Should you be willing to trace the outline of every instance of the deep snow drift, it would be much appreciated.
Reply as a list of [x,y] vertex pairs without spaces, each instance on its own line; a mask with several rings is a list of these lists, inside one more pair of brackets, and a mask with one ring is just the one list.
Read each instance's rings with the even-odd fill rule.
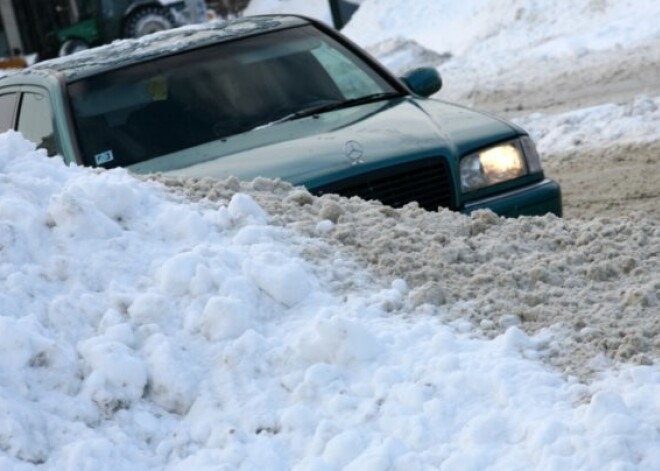
[[[248,185],[281,200],[277,214],[268,214],[232,180],[215,186],[210,193],[222,201],[185,202],[152,182],[140,182],[122,170],[104,171],[66,167],[57,159],[49,159],[15,133],[0,136],[0,469],[199,469],[504,469],[657,469],[660,465],[660,373],[655,366],[627,366],[618,373],[607,372],[589,385],[562,376],[537,361],[554,348],[557,340],[547,330],[531,338],[516,326],[518,305],[512,300],[511,315],[497,318],[503,333],[488,341],[475,336],[473,319],[503,307],[499,289],[516,298],[516,289],[527,292],[525,313],[540,314],[538,302],[577,312],[582,308],[560,294],[565,291],[595,302],[601,310],[634,308],[657,307],[658,285],[649,280],[646,288],[631,286],[621,298],[587,286],[622,278],[621,271],[636,270],[638,279],[650,279],[660,234],[641,219],[625,227],[618,222],[565,223],[550,217],[505,222],[483,212],[471,218],[447,212],[432,214],[409,208],[397,212],[374,204],[326,197],[318,200],[285,184],[260,180]],[[412,288],[428,270],[420,270],[418,248],[396,254],[415,240],[413,231],[440,227],[430,250],[438,252],[434,276],[439,286]],[[398,277],[386,286],[360,265],[364,250],[348,251],[334,246],[338,242],[372,247],[371,256],[387,262],[386,250],[411,284]],[[610,241],[627,232],[644,254],[631,251],[620,261]],[[360,213],[390,233],[391,246],[351,219]],[[521,270],[509,270],[507,258],[522,257]],[[568,259],[592,259],[571,272]],[[451,285],[458,274],[468,286]],[[492,267],[481,273],[469,273],[477,266]],[[574,246],[575,252],[563,253],[557,248]]]

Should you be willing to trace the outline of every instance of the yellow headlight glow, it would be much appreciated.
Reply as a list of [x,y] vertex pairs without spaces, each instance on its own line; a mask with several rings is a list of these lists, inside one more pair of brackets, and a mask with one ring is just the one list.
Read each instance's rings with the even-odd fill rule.
[[461,185],[463,192],[474,191],[492,185],[508,181],[526,175],[528,171],[524,155],[518,140],[498,145],[473,154],[463,158],[460,163]]
[[521,153],[518,148],[510,144],[495,147],[482,152],[479,159],[482,165],[483,171],[489,184],[505,181],[518,177],[524,174],[524,163]]

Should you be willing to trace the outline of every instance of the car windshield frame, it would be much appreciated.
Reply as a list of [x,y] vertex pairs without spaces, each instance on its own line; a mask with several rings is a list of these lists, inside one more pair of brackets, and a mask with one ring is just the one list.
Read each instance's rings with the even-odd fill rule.
[[[159,57],[82,78],[67,84],[68,99],[81,160],[84,165],[109,168],[135,165],[217,141],[225,141],[237,135],[313,115],[405,95],[407,91],[372,59],[339,37],[326,32],[312,23],[220,42]],[[195,164],[194,157],[183,161],[176,165],[180,168]],[[222,120],[222,115],[230,110],[235,113]],[[267,76],[270,82],[258,81]],[[177,103],[184,107],[166,106]]]

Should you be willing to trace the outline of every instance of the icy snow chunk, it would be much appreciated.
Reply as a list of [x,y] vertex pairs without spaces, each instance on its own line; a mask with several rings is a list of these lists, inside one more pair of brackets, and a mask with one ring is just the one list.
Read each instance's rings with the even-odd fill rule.
[[136,456],[130,446],[105,437],[86,439],[82,438],[72,442],[62,449],[60,458],[52,465],[52,469],[71,470],[118,471],[119,470],[146,471],[150,468],[144,458]]
[[116,169],[97,175],[95,179],[85,178],[79,178],[66,190],[90,202],[95,210],[101,213],[111,220],[119,224],[123,224],[144,216],[140,213],[148,199],[148,194],[136,187],[133,180],[124,169]]
[[0,397],[0,452],[5,453],[19,460],[37,464],[44,463],[48,457],[49,447],[46,435],[47,428],[43,416],[39,413],[13,400],[10,402]]
[[158,275],[163,292],[172,295],[179,296],[185,294],[189,291],[190,284],[196,273],[198,266],[203,263],[202,257],[195,253],[187,252],[178,254],[164,262],[159,271]]
[[393,280],[391,284],[392,289],[393,289],[399,292],[400,294],[405,295],[408,291],[408,286],[405,280],[401,279],[402,278],[398,278],[394,280]]
[[593,396],[587,410],[587,419],[593,426],[598,426],[600,422],[607,418],[611,414],[615,414],[625,416],[629,416],[630,412],[620,395],[612,392],[599,392]]
[[496,345],[506,352],[510,352],[530,350],[536,350],[538,347],[537,343],[518,327],[514,326],[508,328],[505,333],[498,336],[493,342]]
[[310,330],[301,340],[299,346],[300,352],[303,357],[316,361],[325,361],[329,363],[346,363],[354,361],[370,361],[377,357],[384,349],[381,341],[362,324],[340,317],[336,316],[330,319],[318,319]]
[[259,253],[245,262],[244,267],[245,272],[254,282],[261,289],[273,298],[287,306],[291,307],[302,301],[313,289],[306,269],[300,261],[285,255],[268,250]]
[[96,403],[106,416],[111,416],[117,409],[129,407],[130,403],[142,397],[147,381],[147,370],[144,360],[136,356],[135,352],[122,343],[109,340],[103,337],[96,337],[83,341],[79,346],[79,350],[89,371],[85,382],[84,389],[87,396]]
[[552,419],[548,420],[540,423],[534,431],[532,436],[531,443],[537,448],[542,449],[547,446],[551,445],[560,438],[568,436],[568,428],[562,423]]
[[143,351],[145,355],[148,369],[148,395],[158,405],[169,412],[183,415],[189,410],[197,395],[198,381],[191,372],[191,366],[180,349],[177,349],[163,334],[156,334],[147,339]]
[[[379,446],[373,446],[369,448],[343,468],[344,471],[380,471],[391,468],[391,458],[384,448]],[[416,469],[411,467],[404,467],[400,469]]]
[[381,308],[387,312],[391,312],[402,307],[403,298],[407,291],[407,284],[402,279],[395,279],[391,285],[391,289],[385,289],[380,291],[375,297],[379,298]]
[[74,349],[65,342],[58,343],[49,335],[48,330],[43,327],[35,317],[29,315],[19,319],[4,317],[0,311],[0,397],[2,393],[2,388],[8,388],[21,396],[28,396],[36,390],[41,390],[45,389],[54,393],[75,394],[79,386],[78,371],[78,356]]
[[301,404],[295,404],[281,411],[280,419],[279,422],[284,430],[289,432],[293,432],[304,435],[309,435],[313,433],[316,421],[316,415],[313,409]]
[[115,325],[109,326],[105,331],[105,335],[108,339],[122,343],[129,347],[133,347],[135,344],[135,335],[133,329],[131,325],[127,323],[120,323]]
[[30,325],[29,319],[16,319],[9,317],[5,317],[3,312],[0,318],[0,378],[11,378],[11,371],[18,371],[25,367],[30,363],[32,358],[49,347],[52,342],[38,335],[34,326]]
[[319,386],[327,385],[338,378],[339,374],[337,368],[326,363],[317,363],[312,365],[305,370],[304,383],[314,386]]
[[141,324],[160,323],[169,316],[171,308],[169,298],[159,294],[148,292],[137,296],[128,308],[128,313],[132,321],[136,324]]
[[56,231],[62,231],[70,237],[78,239],[106,239],[119,236],[123,230],[116,222],[109,218],[81,196],[70,190],[52,196],[47,212],[50,224],[54,225]]
[[212,341],[238,337],[244,333],[251,325],[252,311],[252,305],[232,298],[216,296],[211,298],[207,303],[202,314],[201,321],[201,333],[208,339]]
[[246,219],[250,219],[258,223],[264,223],[268,222],[268,216],[258,204],[254,200],[251,196],[237,192],[232,198],[228,206],[228,211],[230,216],[233,220]]
[[490,413],[476,418],[469,422],[461,434],[465,444],[475,446],[506,444],[508,442],[514,441],[515,435],[509,420],[505,415],[497,413]]
[[217,287],[211,270],[206,265],[198,265],[196,268],[195,273],[189,284],[189,293],[195,297],[198,297],[204,294],[214,291]]
[[325,235],[331,232],[335,226],[335,225],[331,220],[325,219],[317,223],[315,230],[318,234]]
[[[186,207],[173,207],[169,207],[159,208],[157,215],[152,224],[151,230],[155,231],[161,239],[173,239],[177,241],[183,241],[187,244],[203,241],[207,239],[211,230],[209,222],[204,219],[196,211],[192,211]],[[224,227],[219,220],[218,224],[222,227]]]
[[341,469],[356,458],[364,450],[365,446],[362,436],[353,430],[341,433],[330,440],[327,444],[323,453],[323,458],[337,469]]

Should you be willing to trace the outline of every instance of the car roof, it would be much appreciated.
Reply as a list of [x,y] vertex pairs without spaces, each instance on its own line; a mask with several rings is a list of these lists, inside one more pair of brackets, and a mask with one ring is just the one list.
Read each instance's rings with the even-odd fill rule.
[[38,63],[13,76],[22,74],[57,75],[65,81],[70,82],[111,70],[142,62],[153,58],[175,54],[179,52],[235,39],[308,24],[313,21],[304,17],[288,15],[265,15],[248,17],[230,21],[215,21],[199,25],[191,25],[164,31],[140,38],[119,40],[106,45],[83,51],[72,55]]

